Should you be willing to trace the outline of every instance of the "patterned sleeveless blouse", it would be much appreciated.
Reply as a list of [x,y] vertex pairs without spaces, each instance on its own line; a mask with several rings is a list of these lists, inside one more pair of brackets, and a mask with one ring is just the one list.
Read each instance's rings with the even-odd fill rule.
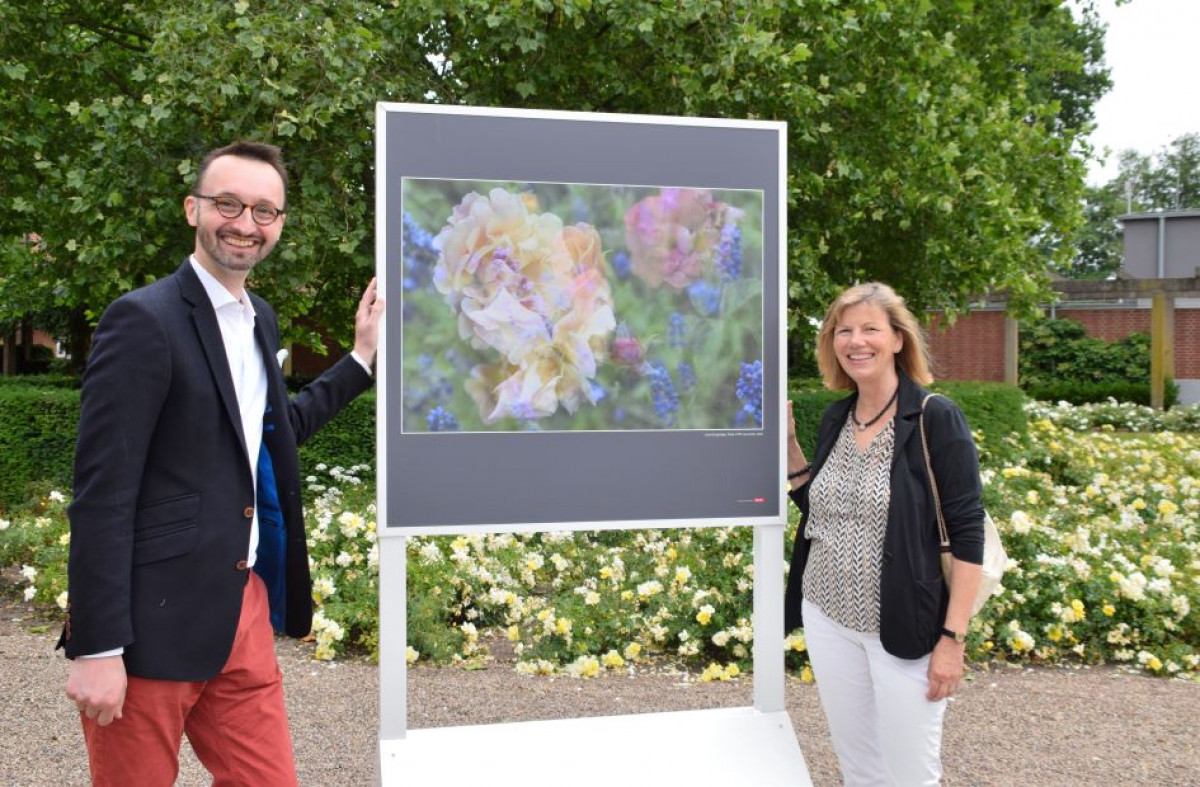
[[880,590],[883,546],[890,495],[890,475],[894,451],[894,421],[890,420],[865,451],[858,449],[851,423],[848,417],[833,449],[818,475],[813,479],[809,495],[809,518],[804,535],[811,540],[811,550],[803,578],[803,596],[835,622],[858,632],[877,633],[880,625]]

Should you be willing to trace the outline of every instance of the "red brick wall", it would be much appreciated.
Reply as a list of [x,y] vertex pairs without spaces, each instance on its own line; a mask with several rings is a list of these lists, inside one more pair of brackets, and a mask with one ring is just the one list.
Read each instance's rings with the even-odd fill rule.
[[1175,330],[1175,378],[1180,379],[1200,379],[1200,309],[1177,309],[1174,314]]
[[1082,309],[1058,308],[1055,313],[1058,319],[1070,319],[1080,323],[1084,326],[1089,336],[1110,342],[1123,339],[1133,333],[1151,333],[1151,309]]
[[1004,382],[1004,311],[978,311],[959,319],[953,325],[942,329],[940,316],[935,316],[929,329],[930,350],[933,358],[935,380],[971,380]]
[[[955,380],[1004,381],[1004,313],[997,311],[980,311],[959,319],[954,325],[944,330],[939,327],[940,317],[935,315],[929,330],[930,347],[934,362],[935,379]],[[1149,333],[1151,328],[1151,309],[1102,309],[1058,308],[1055,313],[1058,318],[1075,320],[1084,326],[1088,335],[1108,341],[1120,340],[1135,332]],[[1175,329],[1175,377],[1179,379],[1200,379],[1200,308],[1177,308],[1174,313]]]

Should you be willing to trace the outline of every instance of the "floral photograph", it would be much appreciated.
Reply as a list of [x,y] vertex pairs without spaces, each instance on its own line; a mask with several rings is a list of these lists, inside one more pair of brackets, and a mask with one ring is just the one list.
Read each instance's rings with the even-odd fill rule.
[[404,178],[402,184],[401,300],[402,336],[401,394],[404,432],[484,432],[760,429],[762,423],[763,287],[763,193],[751,190],[478,181]]

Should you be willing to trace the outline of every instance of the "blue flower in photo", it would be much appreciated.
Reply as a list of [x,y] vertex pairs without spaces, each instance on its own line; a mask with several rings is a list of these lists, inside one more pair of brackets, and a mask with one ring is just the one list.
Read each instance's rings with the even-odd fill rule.
[[414,413],[421,413],[431,408],[450,401],[454,394],[454,385],[450,378],[435,365],[434,357],[422,353],[416,360],[416,373],[406,377],[404,396],[405,409]]
[[679,398],[668,371],[660,361],[651,364],[647,364],[646,375],[649,381],[655,410],[664,425],[672,427],[675,423],[675,414],[679,409],[680,405]]
[[668,336],[668,343],[673,347],[681,347],[686,344],[685,337],[685,333],[684,318],[682,314],[676,311],[671,314],[669,319]]
[[694,307],[702,315],[708,317],[715,317],[720,310],[722,293],[721,288],[704,280],[693,283],[688,289],[689,296]]
[[587,203],[582,197],[575,195],[572,200],[572,214],[573,220],[577,223],[591,223],[591,212]]
[[458,431],[459,424],[455,416],[450,412],[439,406],[431,410],[427,417],[427,427],[430,432]]
[[434,235],[422,227],[409,212],[405,211],[402,216],[402,237],[404,272],[402,284],[405,291],[411,291],[424,286],[429,282],[438,257]]
[[697,380],[692,365],[686,362],[680,362],[678,365],[678,372],[681,391],[686,392],[696,385]]
[[731,282],[740,278],[742,271],[742,232],[739,226],[731,223],[726,225],[722,230],[717,259],[717,268],[724,282]]
[[753,417],[759,427],[763,424],[762,407],[762,363],[759,359],[751,363],[742,362],[741,367],[741,373],[736,388],[736,396],[742,403],[741,411],[747,415]]
[[610,264],[618,280],[626,280],[630,278],[632,274],[632,267],[629,255],[625,251],[621,251],[614,254],[610,260]]

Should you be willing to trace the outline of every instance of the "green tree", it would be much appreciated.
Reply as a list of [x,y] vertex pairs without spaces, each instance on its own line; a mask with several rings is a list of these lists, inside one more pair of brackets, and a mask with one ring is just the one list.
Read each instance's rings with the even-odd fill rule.
[[1117,217],[1125,212],[1125,197],[1109,186],[1087,186],[1084,199],[1084,223],[1079,227],[1075,240],[1076,256],[1067,267],[1060,269],[1061,273],[1071,278],[1092,279],[1104,279],[1120,268],[1122,251],[1122,229]]
[[1183,210],[1200,208],[1200,133],[1189,133],[1179,137],[1153,154],[1147,155],[1131,149],[1120,153],[1118,174],[1105,185],[1088,188],[1085,197],[1085,222],[1076,236],[1077,256],[1060,272],[1074,278],[1104,278],[1119,270],[1122,262],[1122,230],[1119,218],[1123,214]]
[[1047,296],[1046,257],[1064,265],[1079,221],[1083,171],[1080,140],[1095,101],[1106,87],[1098,23],[1086,2],[1077,18],[1063,0],[1008,3],[912,0],[822,0],[774,4],[753,0],[542,0],[530,3],[333,0],[216,3],[151,0],[146,3],[0,0],[0,99],[1,235],[9,241],[37,231],[45,244],[32,278],[28,256],[0,251],[0,304],[35,302],[95,319],[113,296],[170,272],[189,247],[179,207],[198,155],[215,144],[251,136],[283,145],[294,173],[285,240],[250,283],[278,306],[290,338],[317,343],[317,328],[344,342],[355,292],[373,267],[373,114],[379,100],[784,120],[788,122],[788,261],[790,318],[797,347],[809,345],[810,323],[835,290],[857,279],[878,278],[894,283],[917,309],[964,310],[973,295],[1005,287],[1020,308]]
[[[373,160],[371,121],[377,100],[413,100],[421,94],[419,78],[409,78],[420,58],[377,5],[359,2],[284,2],[251,9],[251,3],[184,3],[165,0],[136,4],[65,1],[41,3],[0,0],[0,22],[7,31],[0,48],[0,100],[5,106],[0,125],[4,181],[0,188],[0,230],[7,242],[0,258],[0,319],[12,318],[17,309],[65,308],[92,324],[113,297],[171,272],[192,248],[182,212],[182,199],[195,177],[193,167],[206,149],[239,138],[265,139],[284,146],[292,173],[287,230],[275,254],[256,271],[251,285],[275,303],[291,338],[319,346],[318,328],[345,342],[352,327],[352,304],[373,269]],[[42,238],[42,251],[33,263],[15,240],[34,231]]]

